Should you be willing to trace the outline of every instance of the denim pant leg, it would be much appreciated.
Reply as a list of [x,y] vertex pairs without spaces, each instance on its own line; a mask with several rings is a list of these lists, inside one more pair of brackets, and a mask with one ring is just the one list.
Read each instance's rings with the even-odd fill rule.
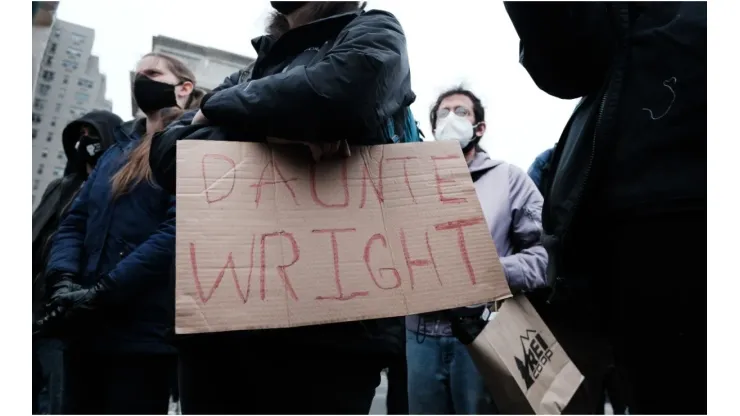
[[64,362],[65,346],[63,341],[55,339],[39,340],[36,352],[42,369],[43,377],[43,386],[39,396],[39,413],[44,414],[63,414],[63,405],[62,400],[64,389]]
[[41,414],[40,407],[41,409],[41,396],[44,389],[44,384],[45,384],[42,367],[38,356],[38,352],[34,344],[32,367],[33,372],[32,377],[33,400],[32,415]]
[[418,335],[411,331],[407,331],[407,339],[406,343],[408,374],[408,398],[409,414],[450,414],[452,410],[448,385],[448,377],[449,373],[443,361],[444,353],[444,338]]
[[454,410],[456,414],[497,414],[498,412],[479,372],[468,352],[466,346],[453,337],[448,337],[447,341],[453,344],[454,356],[450,369],[450,386]]

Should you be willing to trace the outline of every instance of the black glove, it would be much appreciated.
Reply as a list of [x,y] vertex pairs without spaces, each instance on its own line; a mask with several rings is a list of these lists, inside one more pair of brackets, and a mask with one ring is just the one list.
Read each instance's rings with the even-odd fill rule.
[[104,276],[93,286],[89,288],[85,288],[56,295],[47,306],[47,315],[39,321],[39,326],[43,328],[49,326],[54,327],[61,321],[65,321],[88,313],[98,309],[107,303],[113,289],[113,285],[110,277]]
[[49,279],[49,283],[51,284],[51,291],[50,302],[52,302],[57,296],[82,289],[82,286],[74,282],[76,276],[70,273],[62,273]]
[[468,345],[473,342],[478,335],[482,332],[488,322],[481,317],[484,306],[479,307],[481,308],[470,308],[481,311],[475,316],[473,316],[467,311],[462,310],[462,308],[444,311],[444,314],[450,323],[453,334],[459,341],[465,345]]

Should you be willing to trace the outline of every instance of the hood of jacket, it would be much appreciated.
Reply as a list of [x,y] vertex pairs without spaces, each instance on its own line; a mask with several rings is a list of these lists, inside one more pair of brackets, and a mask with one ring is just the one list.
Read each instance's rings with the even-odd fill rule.
[[485,171],[489,170],[505,162],[491,159],[489,155],[485,151],[477,150],[475,156],[472,160],[468,162],[468,167],[471,174],[479,172],[485,173]]
[[106,111],[92,111],[73,121],[64,128],[62,135],[63,148],[67,159],[67,164],[65,168],[65,176],[73,172],[79,163],[75,146],[79,139],[79,132],[81,127],[85,125],[93,126],[100,138],[103,152],[114,144],[114,129],[123,123],[122,119],[113,113]]

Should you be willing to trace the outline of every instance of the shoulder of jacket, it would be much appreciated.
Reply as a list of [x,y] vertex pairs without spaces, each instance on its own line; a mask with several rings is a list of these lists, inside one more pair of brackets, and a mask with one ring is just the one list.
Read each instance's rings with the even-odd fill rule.
[[393,13],[383,10],[374,9],[372,10],[366,11],[358,15],[353,21],[348,24],[347,28],[372,21],[385,24],[386,25],[391,25],[396,26],[400,29],[401,26],[399,21]]
[[60,178],[58,178],[51,181],[47,186],[42,196],[42,199],[47,196],[53,192],[57,189],[59,189],[61,184],[62,184],[64,177]]
[[526,187],[529,182],[533,188],[536,189],[534,182],[529,175],[525,170],[515,165],[506,163],[508,171],[509,181],[513,186]]

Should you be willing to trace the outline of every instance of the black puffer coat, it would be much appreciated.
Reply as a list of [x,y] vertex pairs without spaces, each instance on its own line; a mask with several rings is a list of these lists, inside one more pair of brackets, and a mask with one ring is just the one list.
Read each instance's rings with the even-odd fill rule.
[[346,13],[318,20],[289,31],[277,40],[265,35],[251,41],[259,56],[253,65],[226,78],[223,83],[202,99],[201,110],[210,122],[208,126],[190,126],[194,113],[189,113],[154,137],[150,157],[150,164],[158,184],[174,193],[175,173],[175,140],[210,140],[263,141],[267,136],[299,141],[334,141],[346,139],[357,145],[383,144],[391,141],[387,130],[388,122],[398,122],[415,98],[411,89],[410,72],[405,36],[401,25],[393,15],[385,11],[373,10]]

